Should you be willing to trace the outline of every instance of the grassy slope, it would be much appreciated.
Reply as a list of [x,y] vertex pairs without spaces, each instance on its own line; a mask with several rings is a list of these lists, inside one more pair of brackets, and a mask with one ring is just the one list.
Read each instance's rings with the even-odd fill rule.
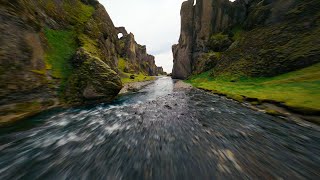
[[[124,72],[124,70],[126,67],[127,62],[122,58],[119,58],[118,67],[121,72],[122,75],[121,78],[122,83],[128,83],[137,82],[141,82],[145,81],[154,80],[155,78],[151,76],[147,76],[140,72],[139,74],[127,73]],[[130,79],[131,74],[132,75],[135,75],[135,78],[134,79]]]
[[262,101],[266,100],[270,100],[283,103],[287,106],[301,112],[320,112],[320,105],[319,101],[320,97],[320,63],[319,63],[310,67],[271,78],[240,78],[233,82],[235,80],[231,77],[222,77],[210,78],[210,72],[206,72],[202,74],[191,77],[186,81],[196,87],[214,91],[220,93],[224,94],[231,98],[241,101],[243,97],[252,98],[256,98]]
[[45,32],[46,37],[49,45],[49,49],[46,54],[47,65],[47,69],[51,69],[53,77],[58,78],[66,79],[71,73],[72,69],[71,65],[68,60],[73,56],[76,51],[77,45],[76,46],[75,34],[71,31],[67,31],[46,29]]
[[[51,71],[51,74],[54,78],[61,79],[60,90],[63,91],[66,82],[73,71],[70,60],[76,51],[79,46],[83,46],[85,48],[97,45],[92,41],[83,43],[82,39],[85,37],[82,33],[85,24],[91,17],[94,11],[93,7],[82,3],[79,1],[74,1],[73,3],[70,1],[66,1],[59,3],[51,2],[47,2],[41,1],[40,3],[43,7],[46,12],[55,19],[60,20],[66,21],[70,25],[64,29],[57,30],[46,28],[44,32],[47,40],[48,46],[46,53],[46,70],[36,72],[40,74],[45,74],[47,69]],[[77,38],[80,42],[80,45],[77,41]],[[64,9],[62,12],[60,8]]]

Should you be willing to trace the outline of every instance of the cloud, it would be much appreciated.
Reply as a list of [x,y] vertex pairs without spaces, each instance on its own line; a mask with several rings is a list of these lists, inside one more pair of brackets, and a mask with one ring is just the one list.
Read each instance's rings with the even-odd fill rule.
[[135,36],[136,41],[140,44],[146,45],[148,53],[155,55],[156,59],[156,65],[164,67],[165,71],[171,72],[172,68],[173,60],[170,47],[178,42],[180,31],[180,9],[181,5],[184,0],[113,0],[100,0],[100,3],[103,4],[114,22],[115,26],[125,26],[128,32],[132,32]]
[[172,70],[173,65],[172,54],[171,49],[170,51],[164,52],[160,54],[156,54],[155,56],[157,60],[157,64],[158,66],[162,66],[165,72],[166,72],[170,73]]

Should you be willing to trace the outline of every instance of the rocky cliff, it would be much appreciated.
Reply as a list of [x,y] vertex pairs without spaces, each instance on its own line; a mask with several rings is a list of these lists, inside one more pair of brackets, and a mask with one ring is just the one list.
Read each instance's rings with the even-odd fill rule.
[[[0,39],[0,116],[1,120],[19,119],[58,105],[75,105],[99,102],[107,102],[112,100],[118,93],[122,87],[121,80],[119,76],[118,63],[121,56],[128,57],[134,66],[141,58],[148,62],[143,68],[151,75],[156,75],[157,68],[153,57],[146,54],[145,47],[134,45],[135,52],[130,52],[131,44],[129,49],[125,52],[118,37],[118,30],[114,26],[112,21],[105,9],[97,0],[42,0],[0,0],[0,7],[1,30]],[[133,34],[127,37],[134,43]]]
[[131,33],[128,34],[125,28],[123,27],[118,27],[117,29],[119,34],[120,32],[122,35],[119,42],[120,42],[120,54],[123,59],[122,59],[125,67],[124,72],[127,73],[133,73],[135,74],[142,73],[146,74],[150,76],[156,76],[160,74],[164,74],[163,73],[162,67],[158,68],[155,63],[155,57],[151,55],[147,54],[146,46],[141,45],[136,42],[133,34]]
[[316,63],[320,61],[320,46],[318,46],[320,34],[320,1],[316,0],[301,1],[299,0],[236,0],[234,3],[227,0],[198,0],[194,6],[194,0],[188,0],[182,4],[181,13],[181,33],[178,45],[173,45],[172,49],[174,56],[173,78],[179,78],[184,79],[193,74],[197,74],[212,69],[212,76],[218,76],[222,75],[243,77],[244,76],[256,77],[265,76],[273,76],[306,67]]

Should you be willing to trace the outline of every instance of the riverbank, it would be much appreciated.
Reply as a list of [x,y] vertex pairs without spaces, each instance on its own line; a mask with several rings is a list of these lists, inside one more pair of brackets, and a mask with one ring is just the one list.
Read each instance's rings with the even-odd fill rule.
[[[60,108],[67,107],[59,103],[60,102],[56,99],[52,100],[50,100],[51,104],[49,103],[43,103],[47,101],[39,100],[35,100],[29,103],[13,103],[9,105],[4,106],[0,106],[0,110],[3,114],[0,114],[0,127],[9,125],[23,120],[34,116],[45,111],[56,108]],[[118,95],[122,95],[129,92],[135,92],[152,83],[156,80],[156,77],[151,77],[149,76],[146,81],[130,82],[124,83],[124,85]]]
[[280,117],[290,121],[295,122],[300,124],[306,121],[320,125],[320,116],[318,115],[308,115],[291,110],[290,108],[281,104],[281,103],[269,100],[259,101],[256,99],[247,98],[242,96],[240,99],[239,96],[237,96],[220,93],[219,92],[201,88],[197,87],[194,88],[196,88],[207,92],[213,94],[217,95],[222,96],[240,103],[250,109],[274,116]]
[[214,179],[218,177],[222,179],[255,179],[260,178],[279,179],[289,177],[296,179],[317,177],[320,161],[318,157],[320,153],[318,137],[320,136],[319,126],[302,126],[287,122],[276,117],[253,111],[231,100],[194,89],[188,84],[167,78],[161,77],[138,93],[133,93],[126,95],[117,102],[110,104],[100,104],[96,106],[84,107],[78,107],[45,113],[39,116],[0,130],[0,169],[4,171],[0,172],[0,179],[26,179],[33,177],[40,179],[55,179],[58,174],[66,178],[79,177],[86,177],[90,179],[104,179],[108,177],[115,179],[177,179]]
[[219,93],[219,92],[201,88],[193,86],[188,83],[181,81],[176,82],[175,90],[177,90],[195,88],[208,92],[208,93],[226,97],[226,98],[231,99],[237,102],[242,104],[244,106],[253,110],[265,113],[274,116],[287,119],[287,120],[302,124],[305,121],[311,122],[316,124],[320,124],[320,116],[316,115],[307,115],[295,112],[284,106],[282,106],[277,102],[262,102],[258,103],[257,101],[253,101],[253,99],[247,98],[240,99],[235,96],[231,96],[227,94]]
[[146,81],[136,82],[130,82],[124,83],[123,87],[119,93],[118,95],[122,95],[130,92],[136,92],[143,88],[144,87],[152,83],[157,79],[155,77],[154,79]]
[[288,116],[288,114],[293,114],[306,120],[319,124],[320,106],[319,100],[320,98],[320,64],[316,64],[316,65],[300,70],[275,77],[267,78],[248,78],[220,77],[212,78],[209,72],[194,76],[188,79],[186,82],[197,88],[211,92],[215,94],[222,95],[242,103],[246,102],[263,109],[269,114],[275,115]]
[[52,98],[54,99],[46,99],[48,100],[42,99],[35,99],[31,101],[27,102],[13,102],[12,104],[0,106],[0,113],[1,111],[0,118],[0,127],[4,126],[23,120],[34,116],[42,112],[52,109],[57,108],[62,106],[59,102],[59,101],[60,100]]

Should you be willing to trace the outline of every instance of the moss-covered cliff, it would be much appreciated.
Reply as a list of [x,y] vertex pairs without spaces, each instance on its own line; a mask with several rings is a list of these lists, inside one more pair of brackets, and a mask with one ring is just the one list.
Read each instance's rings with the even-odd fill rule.
[[319,115],[320,83],[319,73],[320,51],[320,0],[314,0],[237,0],[233,2],[226,0],[197,0],[195,6],[193,0],[182,3],[181,14],[181,32],[179,44],[173,46],[174,62],[172,78],[188,79],[188,82],[197,87],[209,90],[219,94],[223,94],[238,101],[246,99],[254,100],[260,102],[274,102],[297,112],[306,114]]
[[185,79],[192,74],[198,74],[213,68],[212,76],[217,76],[224,75],[257,77],[264,76],[274,76],[303,68],[314,64],[320,61],[320,48],[319,44],[320,30],[320,1],[316,0],[301,1],[299,0],[239,0],[232,2],[225,0],[198,0],[194,6],[194,0],[190,0],[183,3],[181,10],[181,33],[179,44],[173,46],[174,60],[173,77]]
[[127,54],[122,54],[121,42],[118,37],[118,31],[114,26],[112,21],[105,9],[97,0],[11,0],[9,1],[0,1],[0,16],[1,22],[0,33],[0,117],[2,121],[19,119],[58,105],[75,105],[99,102],[109,102],[116,96],[122,87],[122,83],[119,75],[118,62],[120,57]]

